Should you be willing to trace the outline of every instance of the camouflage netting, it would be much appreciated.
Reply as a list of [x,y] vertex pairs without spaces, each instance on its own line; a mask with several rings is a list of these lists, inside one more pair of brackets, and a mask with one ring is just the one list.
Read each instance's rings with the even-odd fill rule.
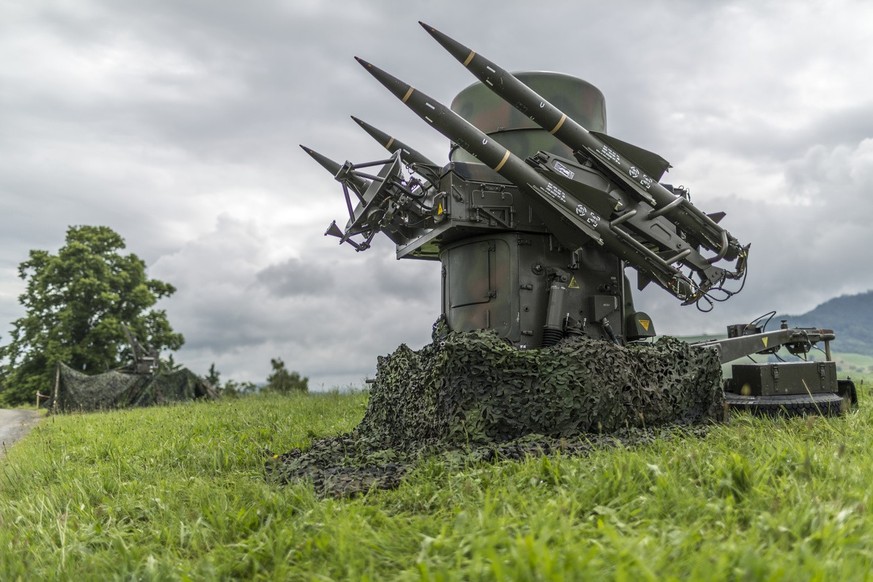
[[204,398],[216,398],[217,394],[213,387],[187,369],[183,369],[167,373],[151,374],[134,374],[115,371],[90,376],[76,371],[61,363],[58,372],[58,381],[47,405],[52,412],[92,411],[97,410],[148,406]]
[[393,354],[379,358],[376,379],[363,421],[349,434],[315,442],[308,451],[294,450],[267,463],[270,477],[280,482],[311,478],[320,493],[344,495],[374,487],[392,488],[419,456],[464,448],[478,458],[558,451],[582,453],[611,434],[632,440],[645,439],[645,430],[668,424],[692,425],[722,417],[723,406],[720,365],[715,351],[692,347],[675,338],[662,338],[654,344],[627,347],[585,338],[571,338],[554,347],[523,351],[512,347],[492,333],[482,331],[449,334],[416,352],[402,344]]

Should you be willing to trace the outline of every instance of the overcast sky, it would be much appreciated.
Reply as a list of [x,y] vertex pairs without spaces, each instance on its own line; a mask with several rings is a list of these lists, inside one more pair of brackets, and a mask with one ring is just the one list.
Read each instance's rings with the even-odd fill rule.
[[347,218],[339,185],[297,146],[305,144],[338,161],[382,159],[385,152],[348,118],[357,115],[437,160],[446,160],[446,140],[407,110],[352,59],[357,54],[445,103],[475,80],[416,24],[422,19],[510,70],[556,70],[584,78],[605,92],[610,134],[662,154],[674,167],[664,181],[689,186],[694,203],[707,212],[727,211],[722,225],[751,249],[748,283],[741,294],[704,315],[651,286],[636,302],[653,317],[659,333],[720,332],[726,323],[748,321],[770,310],[801,314],[831,297],[873,289],[871,212],[873,200],[873,3],[858,1],[781,2],[617,1],[610,2],[488,1],[370,1],[357,4],[313,0],[249,2],[207,0],[99,1],[0,0],[0,342],[6,343],[12,321],[24,314],[16,299],[24,288],[15,271],[30,249],[58,250],[69,224],[113,227],[148,265],[150,276],[175,284],[179,292],[159,305],[188,342],[175,358],[202,375],[213,361],[224,378],[263,382],[275,356],[310,378],[312,389],[357,384],[375,371],[376,358],[404,342],[416,349],[426,343],[439,310],[439,265],[396,259],[387,238],[363,254],[322,235],[330,220]]

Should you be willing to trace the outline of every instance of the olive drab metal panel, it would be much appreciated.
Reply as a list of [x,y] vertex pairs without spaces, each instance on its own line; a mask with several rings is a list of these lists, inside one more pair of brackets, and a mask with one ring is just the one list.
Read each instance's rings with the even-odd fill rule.
[[834,393],[838,391],[835,361],[824,362],[776,362],[733,365],[732,392],[746,396],[763,396],[814,393]]

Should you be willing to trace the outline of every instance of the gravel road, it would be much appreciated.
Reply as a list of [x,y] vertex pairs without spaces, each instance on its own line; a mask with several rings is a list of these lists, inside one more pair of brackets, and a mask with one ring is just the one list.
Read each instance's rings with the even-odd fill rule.
[[4,455],[7,448],[20,438],[25,435],[32,426],[35,425],[39,418],[39,413],[34,410],[17,409],[13,410],[4,409],[0,409],[0,458]]

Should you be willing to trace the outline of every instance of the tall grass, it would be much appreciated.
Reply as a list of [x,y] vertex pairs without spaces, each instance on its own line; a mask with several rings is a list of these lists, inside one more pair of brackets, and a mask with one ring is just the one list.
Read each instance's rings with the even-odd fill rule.
[[873,518],[871,514],[873,407],[862,392],[862,408],[844,418],[769,420],[740,417],[712,429],[704,439],[688,436],[637,447],[598,450],[586,458],[546,457],[517,462],[469,463],[451,455],[423,462],[397,491],[375,492],[353,500],[316,499],[307,483],[278,487],[264,483],[265,450],[280,452],[308,444],[312,438],[347,431],[361,419],[366,402],[365,394],[254,398],[141,410],[47,418],[0,463],[0,579],[402,579],[451,580],[486,579],[641,579],[775,579],[798,580],[864,579],[873,568]]

